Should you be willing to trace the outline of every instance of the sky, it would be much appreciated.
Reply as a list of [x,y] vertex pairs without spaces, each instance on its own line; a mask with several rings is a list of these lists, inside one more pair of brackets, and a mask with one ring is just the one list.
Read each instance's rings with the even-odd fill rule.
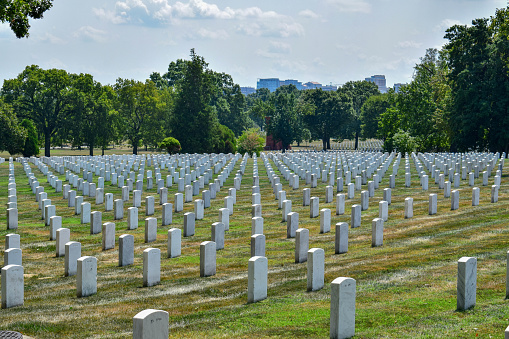
[[57,68],[73,73],[88,73],[103,84],[114,84],[118,77],[144,81],[153,72],[165,73],[170,62],[179,59],[189,59],[191,49],[204,58],[213,71],[229,73],[240,86],[256,87],[257,78],[296,79],[303,82],[316,81],[325,84],[342,84],[348,81],[362,80],[376,74],[385,74],[388,85],[411,82],[413,69],[428,48],[441,48],[447,41],[443,37],[447,28],[455,24],[470,25],[473,19],[493,16],[496,9],[507,6],[506,0],[255,0],[117,0],[54,0],[54,6],[40,20],[31,20],[30,37],[21,39],[15,38],[8,25],[0,23],[0,80],[15,78],[28,65],[36,64],[44,69]]

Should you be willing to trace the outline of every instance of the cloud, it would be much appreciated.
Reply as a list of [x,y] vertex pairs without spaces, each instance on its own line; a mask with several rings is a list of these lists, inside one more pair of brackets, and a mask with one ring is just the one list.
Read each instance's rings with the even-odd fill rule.
[[402,48],[420,48],[422,45],[422,43],[418,43],[414,41],[410,40],[411,41],[403,41],[399,42],[396,46]]
[[371,11],[371,5],[370,5],[363,0],[327,0],[327,4],[328,3],[336,8],[341,12],[351,12],[370,13]]
[[283,55],[287,55],[291,54],[291,46],[288,44],[283,42],[277,41],[270,41],[269,46],[265,49],[259,49],[255,52],[257,55],[265,58],[276,59],[283,57]]
[[99,42],[101,43],[106,41],[106,32],[98,29],[96,29],[90,26],[81,26],[73,35],[74,37],[86,42]]
[[[114,10],[109,10],[102,8],[94,8],[93,12],[98,17],[114,24],[129,24],[150,25],[178,24],[183,20],[194,20],[207,19],[214,20],[235,21],[236,32],[250,36],[269,36],[288,37],[303,34],[304,30],[303,26],[296,22],[291,17],[272,11],[264,11],[257,7],[252,7],[235,9],[230,7],[221,8],[217,5],[200,0],[189,0],[185,2],[179,1],[173,3],[168,0],[122,0],[116,2]],[[306,15],[311,15],[311,10]],[[213,36],[215,34],[207,34]]]
[[303,26],[298,23],[292,22],[281,22],[277,21],[273,22],[261,21],[256,23],[242,23],[237,26],[237,32],[250,36],[261,37],[259,36],[278,37],[287,38],[293,36],[300,36],[304,34],[304,30]]
[[52,44],[56,44],[61,45],[66,43],[65,40],[62,39],[51,34],[46,32],[44,35],[38,37],[39,40],[44,42]]
[[320,16],[311,10],[307,9],[306,10],[300,11],[298,14],[303,17],[311,19],[315,19],[319,17]]
[[271,41],[269,47],[269,51],[273,53],[276,53],[287,54],[291,53],[291,45],[283,42],[275,41]]
[[442,22],[435,26],[434,31],[442,31],[442,32],[455,25],[461,25],[463,24],[459,21],[454,19],[443,19]]
[[127,22],[127,13],[122,11],[119,15],[118,13],[117,15],[115,11],[109,11],[102,9],[93,8],[92,10],[94,14],[95,15],[100,18],[107,21],[111,22],[114,24],[122,24]]
[[206,39],[219,40],[226,40],[229,36],[229,35],[225,30],[221,30],[213,31],[208,29],[202,28],[198,30],[197,35],[198,37]]

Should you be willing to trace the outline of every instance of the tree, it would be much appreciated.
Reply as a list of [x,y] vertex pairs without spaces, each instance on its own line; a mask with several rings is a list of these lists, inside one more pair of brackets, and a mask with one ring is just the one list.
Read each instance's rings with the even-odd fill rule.
[[271,96],[271,92],[266,88],[261,88],[256,90],[256,92],[251,94],[247,95],[246,100],[246,109],[251,120],[255,123],[261,128],[263,128],[265,116],[264,110],[259,108],[263,107],[263,104],[267,102]]
[[379,95],[380,93],[376,84],[366,81],[350,81],[345,84],[337,90],[337,92],[346,94],[348,96],[352,99],[353,107],[353,116],[349,127],[348,132],[355,137],[355,149],[358,149],[358,141],[361,130],[361,108],[368,98],[374,95]]
[[[302,98],[300,106],[303,110],[303,115],[305,123],[313,136],[322,140],[323,150],[330,149],[330,138],[334,137],[338,137],[343,134],[348,123],[351,119],[353,114],[352,107],[352,100],[346,94],[338,92],[323,91],[322,89],[306,90],[301,97]],[[306,108],[306,104],[311,107]]]
[[0,0],[0,22],[5,23],[9,23],[11,29],[15,34],[17,38],[28,37],[30,25],[29,22],[29,18],[36,19],[42,18],[44,13],[45,12],[52,7],[52,0]]
[[234,133],[229,128],[225,126],[220,124],[216,124],[213,129],[211,135],[210,143],[211,151],[215,153],[236,153],[236,139]]
[[8,151],[11,155],[22,152],[24,146],[27,133],[26,131],[18,122],[16,115],[15,115],[11,106],[3,102],[3,101],[0,97],[0,151]]
[[261,134],[259,129],[255,128],[251,128],[244,131],[237,141],[238,148],[238,152],[242,154],[247,153],[251,156],[256,153],[258,157],[263,148],[265,142],[265,138]]
[[4,81],[2,91],[5,97],[6,102],[11,103],[17,116],[32,119],[36,125],[38,131],[42,132],[44,139],[45,156],[50,156],[50,148],[52,138],[57,136],[57,132],[63,128],[70,114],[69,105],[69,88],[71,81],[69,74],[64,70],[52,69],[44,70],[35,65],[27,66],[23,72],[19,74],[17,78]]
[[497,10],[495,16],[490,19],[485,18],[473,20],[471,26],[455,25],[448,29],[445,36],[449,41],[444,47],[447,63],[450,70],[449,78],[451,86],[451,102],[447,117],[451,131],[451,149],[456,151],[478,150],[509,151],[509,136],[507,132],[509,128],[509,93],[509,8]]
[[384,150],[389,152],[393,151],[395,147],[394,140],[394,136],[400,129],[401,124],[399,110],[395,107],[389,107],[385,112],[381,114],[379,119],[378,126],[377,136],[383,140],[384,142],[383,146]]
[[411,136],[415,137],[416,146],[418,151],[430,151],[437,152],[449,150],[449,129],[446,122],[445,113],[449,102],[450,88],[448,82],[448,75],[449,71],[443,58],[439,52],[435,49],[428,49],[425,55],[416,66],[412,82],[408,85],[402,87],[397,98],[397,106],[401,114],[401,123],[403,130],[409,132]]
[[116,104],[118,112],[122,120],[122,131],[130,142],[133,148],[133,154],[138,154],[138,147],[142,138],[143,133],[150,116],[157,113],[158,108],[158,97],[159,93],[152,81],[148,80],[145,83],[137,81],[118,78],[114,87],[117,97]]
[[380,119],[381,114],[385,112],[387,108],[391,107],[391,104],[389,96],[393,96],[395,95],[391,92],[378,95],[370,96],[363,105],[361,109],[361,135],[365,138],[376,138],[378,130],[378,123]]
[[37,156],[39,153],[39,149],[37,133],[36,127],[32,121],[28,119],[24,119],[21,123],[21,127],[23,127],[26,131],[26,136],[22,153],[24,157]]
[[68,117],[68,121],[65,125],[67,126],[68,137],[79,149],[84,142],[89,146],[90,155],[93,156],[94,147],[100,146],[103,150],[114,136],[113,125],[113,117],[114,111],[113,102],[115,98],[115,93],[110,86],[102,86],[99,82],[95,81],[90,74],[72,74],[69,95],[69,108],[71,112]]
[[274,97],[273,102],[270,107],[271,113],[268,120],[267,130],[267,134],[271,134],[273,139],[278,142],[281,142],[283,147],[283,152],[295,141],[299,128],[302,123],[297,111],[297,107],[295,95],[292,93],[286,93],[283,91],[279,91]]
[[222,88],[222,93],[218,95],[214,106],[216,110],[219,123],[224,125],[233,131],[236,136],[240,135],[244,129],[251,127],[253,123],[245,109],[246,105],[246,101],[245,96],[241,93],[240,86],[234,83],[231,87]]
[[203,58],[199,56],[191,48],[191,60],[187,62],[187,66],[183,68],[183,78],[176,83],[178,95],[176,99],[174,112],[171,119],[172,131],[172,136],[181,142],[183,152],[193,153],[196,152],[207,152],[213,147],[212,138],[213,131],[219,131],[217,119],[214,109],[210,104],[213,91],[213,84],[210,73],[207,70],[207,64]]

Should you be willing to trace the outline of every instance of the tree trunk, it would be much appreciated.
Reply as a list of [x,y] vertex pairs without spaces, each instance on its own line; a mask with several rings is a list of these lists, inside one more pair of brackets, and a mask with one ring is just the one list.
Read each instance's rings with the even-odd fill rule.
[[104,155],[105,148],[103,147],[101,148],[102,152],[101,151],[102,155],[103,157]]
[[95,155],[93,154],[94,152],[94,147],[93,143],[89,145],[89,155],[91,156]]
[[359,149],[358,148],[358,142],[359,136],[359,132],[356,131],[355,136],[355,150]]
[[327,138],[327,149],[331,149],[330,142],[330,138]]
[[45,134],[45,155],[46,157],[50,157],[50,144],[51,138],[49,133]]
[[137,139],[134,143],[133,141],[133,154],[136,155],[137,155],[138,149],[138,144]]
[[327,145],[326,140],[326,138],[323,138],[322,141],[322,146],[323,150],[326,150]]

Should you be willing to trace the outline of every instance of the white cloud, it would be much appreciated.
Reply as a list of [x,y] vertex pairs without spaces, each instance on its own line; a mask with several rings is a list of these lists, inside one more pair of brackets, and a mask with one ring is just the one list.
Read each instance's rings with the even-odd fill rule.
[[99,42],[101,43],[106,41],[106,32],[98,29],[96,29],[90,26],[81,26],[73,35],[74,37],[82,40],[88,42]]
[[[286,37],[303,35],[304,27],[288,16],[280,14],[274,11],[264,11],[257,7],[234,9],[229,7],[221,8],[217,5],[200,0],[189,0],[185,2],[178,1],[173,4],[168,0],[125,0],[116,2],[114,10],[107,10],[103,8],[93,10],[96,16],[116,24],[122,24],[126,23],[148,25],[158,25],[170,23],[176,24],[183,20],[205,19],[230,21],[235,20],[237,32],[251,36],[271,36]],[[315,13],[309,11],[305,11],[308,16]],[[215,34],[207,34],[212,36]]]
[[408,40],[406,41],[402,41],[397,44],[397,47],[404,48],[420,48],[422,45],[422,43],[418,43],[412,40]]
[[265,58],[276,59],[283,57],[283,55],[287,55],[291,54],[291,46],[288,44],[283,42],[277,41],[270,41],[269,46],[265,49],[259,49],[255,52],[256,54],[257,55]]
[[271,41],[269,47],[269,51],[273,53],[276,53],[287,54],[291,53],[291,48],[290,44],[278,41]]
[[444,31],[451,27],[455,25],[462,25],[462,24],[459,20],[451,19],[445,19],[437,25],[435,27],[434,31]]
[[269,37],[280,37],[285,38],[293,36],[300,36],[304,34],[304,30],[303,26],[298,23],[292,22],[278,22],[280,21],[273,22],[261,21],[257,23],[242,23],[237,26],[237,32],[250,36],[254,36],[258,37],[262,36]]
[[371,5],[367,3],[363,0],[327,0],[327,2],[335,7],[341,12],[353,12],[370,13],[371,11]]
[[208,29],[202,28],[198,30],[197,34],[200,38],[216,40],[223,40],[228,39],[229,35],[225,30],[221,30],[213,31]]
[[122,11],[119,15],[118,13],[117,15],[115,11],[108,11],[101,8],[100,9],[94,8],[92,10],[95,15],[100,18],[104,20],[112,22],[114,24],[122,24],[127,22],[127,13]]
[[59,44],[59,45],[67,43],[64,40],[58,37],[53,35],[54,34],[48,33],[47,32],[43,35],[38,37],[39,40],[45,42],[52,44]]
[[311,10],[307,9],[306,10],[300,11],[299,14],[300,16],[311,19],[315,19],[319,17],[320,16]]

